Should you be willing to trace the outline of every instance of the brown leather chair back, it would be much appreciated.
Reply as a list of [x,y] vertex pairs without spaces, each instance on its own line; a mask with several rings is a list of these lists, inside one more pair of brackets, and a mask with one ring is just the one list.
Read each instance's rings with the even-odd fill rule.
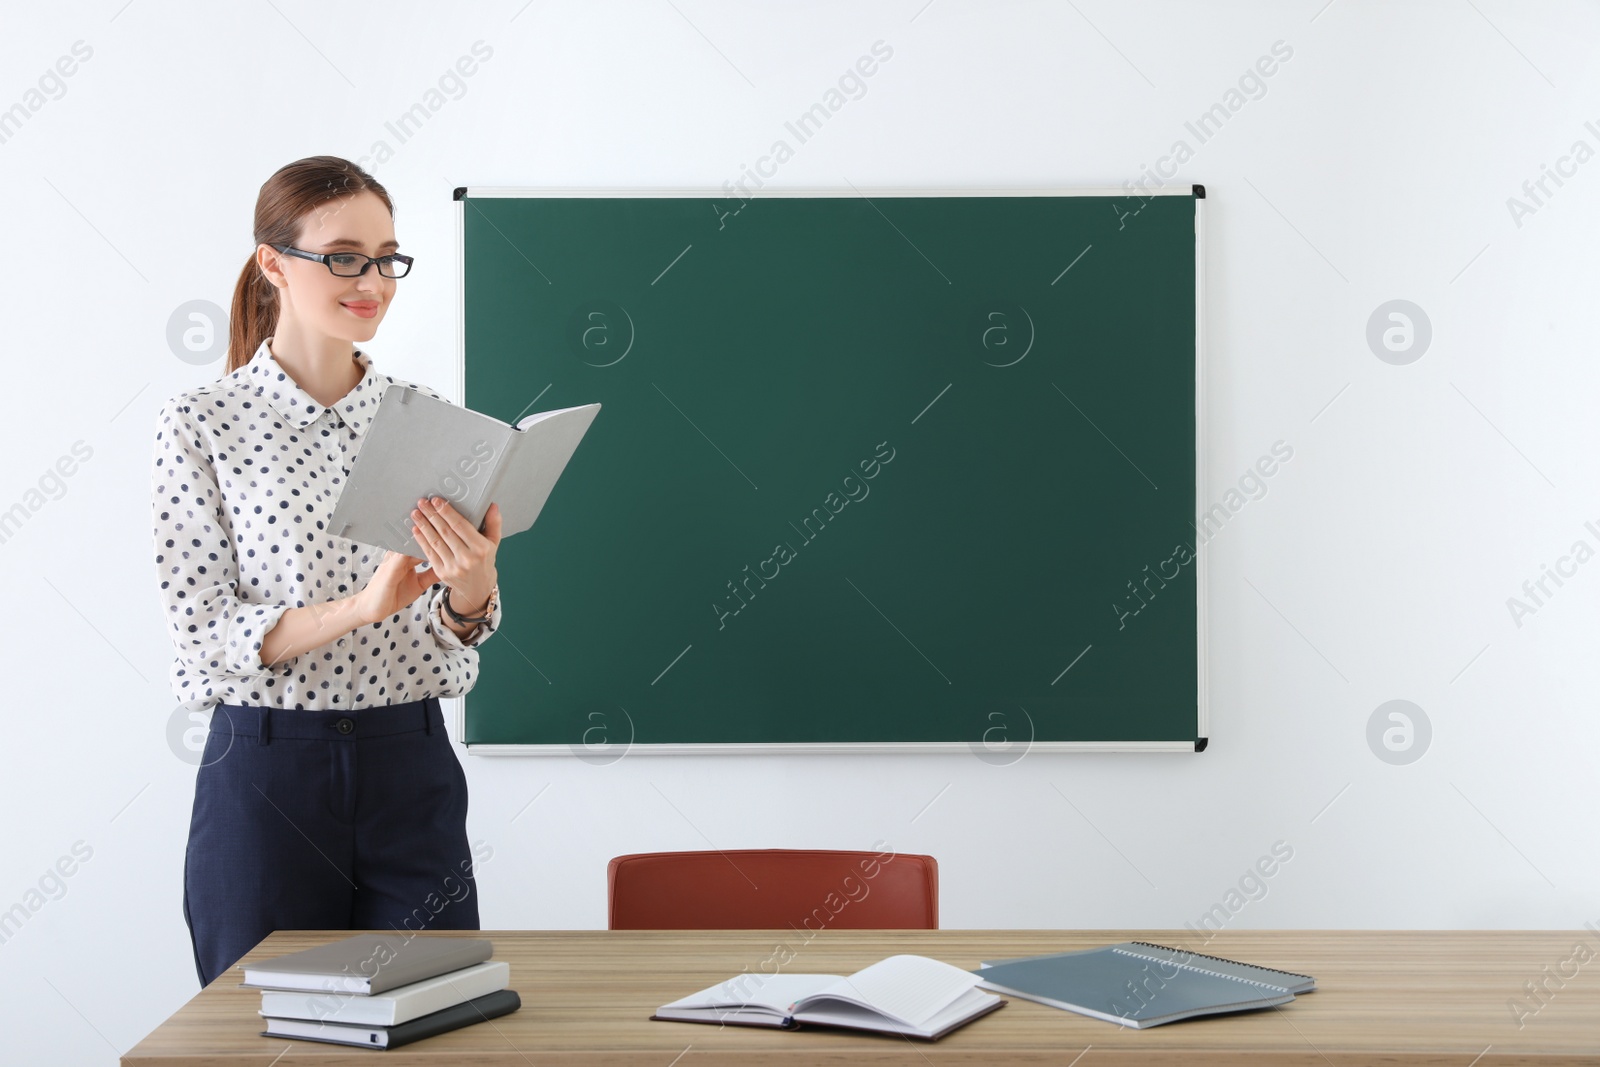
[[856,851],[763,849],[629,854],[613,858],[608,865],[608,928],[615,930],[654,929],[784,929],[938,929],[937,864],[933,856]]

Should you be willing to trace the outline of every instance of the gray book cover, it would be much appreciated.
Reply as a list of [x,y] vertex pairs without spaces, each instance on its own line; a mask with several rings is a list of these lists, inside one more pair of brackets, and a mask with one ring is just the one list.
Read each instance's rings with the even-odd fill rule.
[[503,538],[530,529],[601,406],[597,403],[535,413],[512,425],[397,384],[385,390],[330,519],[331,534],[425,559],[427,554],[411,535],[411,514],[419,498],[437,496],[446,499],[475,528],[480,528],[490,503],[500,504]]
[[[1306,976],[1190,954],[1140,942],[1128,942],[1095,949],[988,963],[977,971],[983,988],[1024,998],[1133,1028],[1144,1028],[1201,1015],[1268,1008],[1295,1000],[1290,985],[1314,989],[1314,982]],[[1270,981],[1262,980],[1265,975],[1281,976]]]
[[371,995],[483,962],[492,955],[492,944],[488,939],[377,934],[360,934],[278,957],[245,965],[241,988],[342,992]]
[[[1106,947],[1145,954],[1163,961],[1185,963],[1226,975],[1282,987],[1296,994],[1315,991],[1315,979],[1311,976],[1241,962],[1140,941],[1134,941]],[[1034,956],[983,961],[981,967],[987,968],[1006,963],[1052,958],[1073,953],[1058,953],[1045,956]]]

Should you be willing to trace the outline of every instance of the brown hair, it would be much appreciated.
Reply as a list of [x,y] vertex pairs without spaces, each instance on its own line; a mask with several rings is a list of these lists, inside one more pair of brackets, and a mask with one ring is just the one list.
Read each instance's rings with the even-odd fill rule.
[[236,284],[230,315],[227,374],[248,363],[265,339],[274,334],[280,310],[277,288],[269,281],[255,260],[260,244],[297,244],[305,216],[323,203],[369,190],[381,198],[393,218],[394,206],[385,188],[363,169],[341,157],[322,155],[304,158],[280,168],[260,188],[254,214],[254,248]]

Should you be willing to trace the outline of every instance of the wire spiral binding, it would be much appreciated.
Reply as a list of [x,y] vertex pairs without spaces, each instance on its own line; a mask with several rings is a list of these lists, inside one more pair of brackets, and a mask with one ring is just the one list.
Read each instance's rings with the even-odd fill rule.
[[[1281,974],[1314,982],[1315,980],[1312,976],[1249,964],[1223,958],[1141,941],[1135,941],[1129,943],[1174,953],[1187,952],[1190,957],[1210,960],[1258,971]],[[1224,974],[1193,966],[1191,969],[1215,976],[1245,981],[1268,988],[1283,988],[1264,982],[1229,974]],[[1188,963],[1173,959],[1154,958],[1153,962],[1174,964],[1181,967],[1188,967]],[[1139,958],[1152,959],[1141,954]]]

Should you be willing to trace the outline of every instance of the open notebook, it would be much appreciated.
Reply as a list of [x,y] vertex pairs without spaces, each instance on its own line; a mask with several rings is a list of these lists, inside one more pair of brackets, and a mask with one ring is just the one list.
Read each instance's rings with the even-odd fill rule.
[[490,503],[500,503],[502,538],[530,529],[599,409],[598,403],[529,414],[513,426],[479,412],[443,401],[396,383],[385,390],[331,516],[329,529],[334,535],[423,558],[427,555],[411,534],[411,511],[422,496],[442,496],[475,528],[480,528]]
[[1314,991],[1316,982],[1310,976],[1242,963],[1143,942],[1126,942],[1094,949],[1007,960],[985,961],[975,973],[982,987],[1134,1028],[1145,1028],[1195,1016],[1267,1008],[1293,1001],[1297,993]]
[[816,974],[743,974],[658,1008],[651,1019],[794,1029],[806,1024],[904,1035],[932,1040],[1007,1003],[1003,999],[977,990],[978,976],[935,959],[912,955],[895,955],[847,976]]

